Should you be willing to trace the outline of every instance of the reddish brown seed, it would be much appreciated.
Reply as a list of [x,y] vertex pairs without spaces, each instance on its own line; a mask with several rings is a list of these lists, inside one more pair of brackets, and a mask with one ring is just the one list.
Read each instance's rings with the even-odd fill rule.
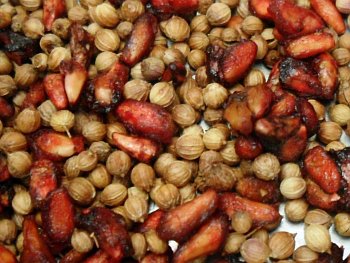
[[151,4],[154,9],[155,9],[157,13],[162,14],[186,14],[191,13],[197,10],[199,4],[199,0],[151,0]]
[[78,263],[83,262],[87,255],[86,253],[82,253],[75,251],[77,250],[72,249],[64,255],[60,261],[60,263]]
[[150,163],[152,159],[153,159],[159,155],[161,149],[160,144],[156,142],[149,139],[138,137],[134,137],[118,133],[113,133],[113,144],[134,158],[142,162],[146,163]]
[[49,194],[42,209],[43,228],[49,237],[57,242],[61,242],[63,243],[69,241],[73,232],[75,226],[74,217],[75,216],[74,209],[72,202],[68,193],[63,187],[54,191]]
[[275,26],[279,33],[281,33],[283,37],[288,38],[294,38],[316,32],[324,27],[322,19],[312,10],[297,6],[293,1],[289,0],[272,0],[268,8],[268,11],[271,15],[274,22],[275,22]]
[[141,259],[140,263],[168,263],[169,261],[169,256],[166,254],[160,254],[148,253],[146,256]]
[[60,0],[44,0],[43,3],[43,20],[45,27],[46,30],[51,30],[53,22],[58,18],[62,16],[65,12],[66,6],[65,7],[65,2]]
[[164,143],[171,143],[171,140],[174,135],[176,131],[176,127],[173,121],[170,113],[160,106],[147,102],[142,102],[134,100],[129,99],[124,101],[116,107],[115,113],[122,123],[128,128],[130,132]]
[[21,106],[22,106],[22,108],[32,107],[36,107],[46,99],[46,97],[43,83],[40,81],[37,82],[31,85]]
[[84,263],[112,263],[121,262],[119,261],[114,261],[107,253],[102,250],[98,250],[96,253],[85,260]]
[[340,189],[341,183],[341,175],[335,162],[329,155],[321,146],[317,146],[308,151],[303,160],[305,170],[309,177],[321,187],[326,193],[331,194],[336,193]]
[[340,35],[344,33],[346,29],[346,26],[342,17],[340,13],[333,2],[330,0],[310,0],[311,6],[320,17],[332,28],[336,31],[338,35]]
[[167,212],[162,216],[161,221],[157,228],[157,231],[160,237],[165,240],[173,240],[180,241],[184,240],[197,228],[208,218],[214,213],[217,207],[218,203],[218,196],[216,192],[212,190],[207,190],[206,192],[191,201],[176,207],[173,209]]
[[5,263],[16,263],[18,262],[15,255],[9,250],[7,248],[0,244],[0,262]]
[[240,136],[236,139],[235,144],[235,150],[238,156],[243,159],[251,160],[255,159],[258,156],[263,152],[263,148],[261,144],[257,138],[250,136],[248,137],[244,136]]
[[340,196],[336,194],[328,194],[323,191],[320,186],[316,184],[316,183],[309,179],[308,178],[307,183],[306,198],[309,204],[310,204],[316,207],[329,211],[335,211],[337,208],[337,204],[340,199]]
[[269,11],[268,10],[271,0],[249,0],[249,7],[253,14],[262,19],[272,20],[272,17]]
[[226,213],[229,217],[235,212],[247,212],[251,217],[255,226],[274,227],[280,222],[281,216],[278,211],[278,207],[249,200],[250,199],[243,198],[234,193],[225,193],[220,195],[219,209]]
[[44,82],[45,91],[48,97],[58,110],[60,110],[68,108],[68,99],[65,91],[64,82],[64,76],[61,74],[48,74],[44,79],[43,84]]
[[155,39],[155,35],[158,29],[158,25],[156,17],[150,13],[145,13],[137,19],[135,23],[130,37],[126,44],[125,48],[122,50],[122,54],[120,59],[125,63],[130,66],[134,65],[138,62],[146,55],[150,52]]
[[207,256],[213,254],[219,250],[225,241],[229,226],[228,216],[221,214],[216,214],[211,217],[191,238],[180,246],[175,253],[172,262],[177,263],[188,262],[193,260],[197,258]]
[[249,177],[245,177],[239,180],[236,186],[236,190],[241,196],[249,199],[253,201],[265,203],[275,203],[279,201],[280,195],[279,191],[279,187],[276,181],[267,181],[259,179],[253,176]]
[[55,263],[56,261],[52,255],[48,247],[39,233],[37,225],[35,221],[34,217],[30,216],[24,219],[23,226],[23,233],[24,237],[23,244],[23,251],[21,257],[21,262],[26,263],[36,262],[40,262]]
[[156,230],[156,229],[159,225],[162,217],[165,213],[164,211],[160,210],[156,210],[148,215],[147,219],[138,227],[138,232],[144,233],[150,230]]
[[296,39],[288,41],[285,50],[288,55],[294,58],[301,59],[307,58],[329,51],[335,47],[335,42],[333,37],[331,34],[323,32],[324,33],[315,33],[300,37]]
[[34,202],[37,206],[41,206],[46,199],[50,192],[54,191],[58,187],[57,176],[57,170],[55,165],[52,161],[44,159],[34,162],[30,171],[30,177],[29,188],[30,194]]

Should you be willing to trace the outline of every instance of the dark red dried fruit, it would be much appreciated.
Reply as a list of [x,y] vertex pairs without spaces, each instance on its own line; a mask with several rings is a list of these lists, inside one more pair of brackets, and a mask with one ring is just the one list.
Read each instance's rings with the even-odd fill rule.
[[162,14],[178,14],[178,15],[191,13],[197,10],[199,4],[199,0],[151,0],[151,4],[154,9],[155,9],[157,13]]
[[219,198],[219,209],[226,213],[228,216],[232,216],[233,213],[238,212],[247,212],[251,217],[253,221],[254,226],[258,227],[259,226],[264,227],[269,229],[277,226],[281,219],[281,216],[278,211],[278,207],[262,203],[249,200],[250,199],[243,198],[234,193],[222,193]]
[[156,17],[150,13],[145,13],[136,20],[130,37],[127,42],[125,47],[122,51],[121,60],[129,66],[133,66],[149,53],[154,43],[156,33],[158,29],[158,25]]
[[137,228],[138,230],[138,232],[144,233],[150,230],[156,230],[156,229],[159,225],[162,217],[165,213],[164,211],[160,210],[156,210],[148,215],[147,219]]
[[322,88],[322,98],[329,100],[333,99],[334,97],[335,92],[338,85],[338,68],[337,64],[335,60],[330,54],[326,53],[323,53],[313,59],[312,64],[313,68],[316,70],[318,78],[321,84]]
[[64,14],[66,9],[65,2],[66,1],[56,0],[43,0],[43,20],[45,27],[46,30],[49,31],[51,30],[53,22]]
[[9,59],[19,65],[21,65],[30,59],[36,52],[38,48],[38,44],[37,41],[26,37],[18,33],[16,33],[10,30],[0,31],[0,42],[2,45],[2,47]]
[[274,116],[278,117],[289,116],[295,113],[296,107],[296,97],[292,94],[288,92],[283,91],[280,95],[275,97],[277,97],[273,104],[269,113],[269,116]]
[[73,232],[75,226],[74,217],[75,216],[74,207],[68,193],[65,189],[61,188],[51,192],[48,196],[42,208],[43,228],[47,235],[56,242],[64,243],[69,241]]
[[0,244],[0,262],[3,263],[16,263],[18,262],[15,255],[9,250],[7,248]]
[[320,97],[322,93],[322,89],[320,81],[314,73],[314,71],[309,63],[300,60],[296,60],[292,58],[286,58],[281,61],[280,66],[280,79],[282,83],[286,85],[285,87],[292,90],[300,96],[307,97]]
[[63,61],[60,65],[60,69],[62,74],[64,74],[64,87],[67,98],[70,105],[73,106],[77,104],[78,102],[84,87],[85,83],[87,79],[88,75],[87,71],[83,65],[74,61],[70,60],[71,61]]
[[258,17],[262,19],[272,20],[272,17],[268,9],[269,6],[271,2],[271,0],[249,0],[249,7],[253,14]]
[[32,139],[31,146],[38,160],[39,159],[49,159],[55,161],[59,161],[63,159],[71,156],[82,151],[84,148],[84,142],[82,136],[69,137],[61,133],[56,132],[52,130],[41,130],[32,135]]
[[295,38],[300,36],[304,36],[308,34],[313,33],[323,28],[324,26],[322,19],[314,12],[312,10],[297,6],[293,1],[289,0],[272,0],[268,8],[268,11],[271,15],[277,29],[285,38]]
[[46,97],[43,82],[39,81],[38,81],[33,84],[30,87],[21,106],[23,108],[31,107],[35,107],[37,106],[44,101],[45,101]]
[[242,159],[253,160],[263,152],[263,148],[261,144],[257,138],[250,136],[248,137],[244,136],[240,136],[236,139],[235,144],[235,150],[238,156]]
[[90,63],[90,60],[93,55],[94,51],[94,38],[85,30],[81,24],[76,23],[72,23],[72,24],[69,29],[70,35],[70,47],[72,55],[72,61],[79,64],[85,68],[89,68],[88,67]]
[[114,108],[116,104],[120,102],[122,96],[125,83],[128,81],[129,73],[129,68],[122,64],[117,61],[108,72],[97,75],[89,84],[87,88],[86,99],[89,108],[95,111],[100,112],[109,112]]
[[335,42],[333,37],[330,33],[322,32],[319,32],[303,36],[293,40],[287,41],[285,48],[286,53],[290,56],[297,59],[302,59],[307,58],[329,51],[335,47]]
[[73,249],[72,249],[64,255],[60,261],[60,263],[80,263],[86,258],[87,254],[85,253],[81,253]]
[[342,34],[346,31],[346,26],[342,17],[340,13],[336,7],[333,1],[329,0],[310,0],[311,6],[320,17],[332,28],[336,31],[338,35]]
[[162,107],[158,105],[147,102],[142,102],[128,99],[124,101],[116,107],[115,114],[131,133],[133,133],[164,143],[170,143],[172,138],[176,131],[176,127],[172,119],[171,114]]
[[307,129],[308,135],[308,137],[310,137],[316,133],[318,129],[319,125],[318,118],[316,113],[312,105],[305,99],[299,98],[298,101],[298,105],[297,107],[303,123],[304,123]]
[[34,162],[30,171],[30,175],[29,190],[31,196],[34,202],[37,206],[41,206],[46,199],[48,195],[58,187],[58,177],[57,179],[58,174],[57,169],[55,165],[52,161],[43,159],[38,161]]
[[94,232],[96,238],[98,242],[101,249],[109,256],[115,261],[119,262],[125,257],[129,256],[132,252],[132,247],[129,235],[126,229],[126,225],[122,217],[114,213],[110,210],[106,208],[100,207],[95,207],[83,212],[79,217],[78,221],[82,228],[86,228],[90,232]]
[[236,186],[236,192],[240,194],[240,195],[253,201],[265,203],[274,203],[278,202],[280,198],[279,187],[277,181],[267,181],[259,179],[253,176],[245,177],[239,180]]
[[161,221],[157,228],[157,232],[160,237],[165,240],[175,240],[179,242],[184,240],[207,219],[214,213],[217,207],[218,203],[218,196],[216,192],[212,190],[207,190],[206,192],[191,201],[181,205],[167,212],[162,216]]
[[159,155],[161,148],[161,146],[156,142],[146,138],[129,136],[119,133],[113,133],[112,140],[113,138],[113,144],[134,158],[141,162],[148,163],[153,159]]
[[0,97],[0,118],[8,118],[13,116],[15,112],[14,108],[4,97]]
[[214,254],[220,250],[225,242],[229,227],[229,221],[227,216],[222,214],[216,214],[209,218],[207,222],[203,225],[201,227],[196,234],[195,234],[187,241],[178,248],[174,255],[172,262],[176,263],[189,262],[198,258],[203,257]]
[[316,207],[329,211],[336,211],[337,208],[337,204],[340,198],[340,196],[336,194],[328,194],[323,191],[319,185],[312,181],[312,180],[308,179],[307,182],[306,198],[309,204],[310,204]]
[[68,108],[68,99],[65,91],[64,80],[64,75],[60,74],[48,74],[44,79],[43,83],[45,88],[45,91],[48,96],[50,100],[55,106],[58,110],[60,110]]
[[31,216],[24,218],[23,227],[23,251],[21,257],[21,263],[30,263],[34,262],[49,263],[55,263],[56,261],[52,255],[48,247],[44,241],[39,233],[37,225],[34,218]]
[[338,192],[340,188],[341,182],[341,175],[335,162],[325,150],[321,146],[317,146],[309,150],[306,154],[303,161],[304,166],[305,170],[309,177],[321,187],[326,193],[331,194]]
[[207,50],[207,73],[213,80],[221,83],[228,86],[235,84],[238,80],[242,78],[252,65],[255,60],[257,52],[257,48],[256,44],[252,41],[244,40],[236,44],[225,49],[217,45],[209,46]]

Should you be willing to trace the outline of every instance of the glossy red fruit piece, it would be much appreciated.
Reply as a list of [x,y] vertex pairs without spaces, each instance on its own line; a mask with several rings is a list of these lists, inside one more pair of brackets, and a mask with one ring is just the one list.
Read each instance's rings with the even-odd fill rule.
[[317,76],[314,75],[310,64],[304,61],[291,58],[288,57],[282,60],[280,64],[280,79],[283,84],[285,84],[285,88],[290,89],[298,95],[304,97],[318,97],[322,96],[322,89],[321,84]]
[[250,68],[254,62],[256,58],[257,50],[257,45],[253,41],[245,40],[235,45],[228,47],[225,51],[222,59],[220,65],[220,76],[221,82],[227,85],[232,85],[236,83],[240,79],[241,79]]
[[176,127],[172,119],[171,114],[162,107],[158,105],[147,102],[143,102],[129,99],[124,101],[116,107],[115,114],[131,133],[134,133],[151,139],[163,143],[170,143],[172,138],[176,131]]
[[4,182],[10,179],[11,177],[11,176],[8,169],[6,158],[4,157],[5,158],[0,158],[0,183],[3,182]]
[[68,108],[68,99],[65,91],[64,80],[64,75],[60,74],[47,74],[43,81],[45,91],[50,100],[55,106],[58,110],[60,110]]
[[240,194],[241,196],[249,199],[253,201],[264,203],[274,203],[278,202],[280,198],[279,187],[276,181],[268,181],[262,180],[253,176],[248,177],[244,177],[237,182],[236,188],[236,192]]
[[90,59],[91,59],[94,53],[94,37],[87,32],[83,27],[81,24],[73,22],[70,27],[69,29],[70,37],[70,47],[72,55],[72,61],[80,65],[86,69],[87,69],[90,63]]
[[37,81],[29,87],[29,89],[21,106],[23,108],[32,107],[36,107],[46,99],[46,97],[43,82],[41,81]]
[[73,249],[72,249],[64,255],[60,261],[60,263],[81,263],[86,258],[87,254],[85,253],[81,253]]
[[335,42],[333,37],[331,34],[324,32],[315,33],[303,36],[293,40],[288,41],[285,48],[286,53],[290,56],[297,59],[303,59],[307,58],[329,51],[335,47]]
[[[129,234],[126,229],[126,225],[122,217],[114,213],[110,210],[106,208],[100,207],[94,207],[85,211],[80,215],[78,224],[79,224],[90,232],[94,232],[96,238],[101,249],[113,260],[119,262],[125,257],[129,256],[132,251],[132,247]],[[107,262],[113,262],[112,260]]]
[[177,263],[189,262],[198,258],[207,256],[218,252],[223,245],[225,241],[228,232],[229,226],[229,221],[227,216],[223,214],[216,214],[211,217],[208,220],[205,224],[201,226],[199,230],[187,241],[181,245],[179,247],[175,253],[172,262]]
[[32,141],[31,146],[35,154],[38,159],[49,159],[54,161],[58,161],[71,156],[82,151],[84,148],[84,142],[82,136],[69,137],[61,133],[56,132],[52,130],[41,130],[32,136],[33,137]]
[[65,2],[66,1],[56,0],[43,0],[43,20],[46,31],[50,31],[52,27],[53,22],[64,14],[66,9]]
[[5,263],[16,263],[18,262],[15,255],[9,250],[7,248],[0,244],[0,262]]
[[338,192],[340,188],[341,184],[341,175],[335,162],[329,155],[320,145],[309,150],[306,154],[303,161],[305,170],[309,177],[323,189],[326,193],[331,194]]
[[160,237],[165,240],[175,240],[179,242],[184,240],[207,219],[214,213],[218,205],[218,197],[217,193],[213,190],[207,190],[206,192],[191,201],[176,207],[171,210],[166,212],[162,217],[160,223],[157,228],[157,232]]
[[295,113],[297,101],[295,96],[289,92],[283,91],[276,99],[271,107],[271,109],[269,113],[269,116],[274,116],[278,117],[289,116]]
[[58,187],[58,177],[57,179],[58,174],[57,169],[55,165],[51,160],[43,160],[35,161],[32,166],[30,173],[29,191],[32,198],[35,204],[40,207],[46,199],[48,195]]
[[308,179],[307,182],[306,198],[309,204],[310,204],[321,209],[323,209],[329,211],[334,211],[337,209],[338,201],[340,200],[340,196],[337,194],[328,194],[323,191],[319,185],[312,181],[312,180]]
[[235,150],[237,154],[241,159],[252,160],[256,158],[258,156],[263,152],[263,148],[261,144],[257,138],[250,136],[240,136],[236,139],[235,144]]
[[36,262],[51,263],[55,263],[56,261],[50,251],[48,247],[45,243],[40,234],[36,223],[34,217],[30,216],[24,219],[23,226],[23,250],[20,262],[23,263],[31,263]]
[[158,25],[156,17],[150,13],[146,13],[142,15],[135,21],[133,29],[124,49],[120,52],[122,53],[120,58],[123,62],[129,66],[133,66],[149,53],[154,43],[156,33],[158,29]]
[[151,0],[151,4],[154,9],[159,13],[164,14],[186,14],[191,13],[197,10],[199,4],[199,0]]
[[180,62],[173,62],[169,64],[165,70],[162,76],[162,81],[168,82],[172,81],[174,86],[176,86],[180,85],[184,82],[186,81],[187,70],[184,64]]
[[317,73],[319,81],[320,81],[322,89],[322,98],[325,99],[329,100],[333,99],[338,85],[338,67],[336,62],[334,58],[328,53],[323,53],[313,59],[312,64]]
[[340,13],[332,0],[310,0],[310,2],[311,6],[320,17],[332,28],[336,31],[338,35],[342,34],[346,31],[346,26],[342,17]]
[[318,118],[313,106],[305,99],[299,97],[298,102],[298,111],[301,117],[302,121],[305,125],[307,129],[308,137],[310,137],[315,134],[316,134],[317,130],[318,130],[319,124]]
[[271,0],[249,0],[249,7],[252,13],[256,16],[262,19],[271,20],[272,20],[272,17],[269,11],[268,12],[268,8],[271,2]]
[[271,15],[275,24],[275,26],[279,33],[281,33],[284,38],[289,38],[289,39],[307,35],[315,32],[323,28],[324,26],[322,19],[312,10],[297,6],[293,1],[289,0],[272,0],[268,8],[268,11]]
[[60,69],[62,74],[64,74],[64,85],[65,93],[67,97],[69,104],[72,106],[76,105],[78,102],[84,87],[85,83],[87,79],[88,75],[87,71],[84,66],[79,63],[75,61],[69,60],[71,61],[63,61],[60,65]]
[[222,193],[219,198],[219,209],[226,213],[229,217],[235,212],[247,212],[251,217],[253,221],[254,226],[258,227],[259,226],[267,228],[275,227],[281,220],[281,216],[278,211],[277,207],[271,205],[253,201],[239,196],[235,193]]
[[55,242],[59,242],[63,243],[69,241],[74,230],[75,224],[74,218],[75,216],[74,207],[70,197],[67,191],[63,188],[59,188],[59,189],[52,191],[48,196],[42,208],[43,229],[51,239],[55,240]]
[[165,212],[159,209],[149,214],[145,221],[137,228],[138,230],[138,232],[144,233],[150,230],[156,230],[156,229],[159,225],[162,217],[165,213]]
[[117,147],[127,153],[134,158],[141,162],[148,163],[153,159],[159,155],[161,149],[160,144],[150,139],[139,137],[135,137],[122,134],[118,133],[113,133],[112,137],[113,143]]

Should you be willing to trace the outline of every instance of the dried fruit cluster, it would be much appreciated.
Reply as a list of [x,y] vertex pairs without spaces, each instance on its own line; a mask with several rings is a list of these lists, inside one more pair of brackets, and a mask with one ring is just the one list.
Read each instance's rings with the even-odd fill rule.
[[[346,33],[350,18],[345,23],[343,15],[350,14],[349,4],[344,0],[239,0],[108,0],[61,1],[57,0],[2,0],[0,6],[0,263],[29,262],[96,263],[131,262],[221,262],[261,262],[350,262],[349,257],[343,260],[343,249],[332,243],[329,228],[333,223],[337,232],[344,237],[350,237],[350,149],[340,139],[350,135],[350,34]],[[268,233],[280,225],[281,220],[305,223],[304,246],[296,247],[295,234],[283,231]],[[280,203],[285,200],[285,219],[280,213]],[[260,67],[272,69],[267,79]]]

